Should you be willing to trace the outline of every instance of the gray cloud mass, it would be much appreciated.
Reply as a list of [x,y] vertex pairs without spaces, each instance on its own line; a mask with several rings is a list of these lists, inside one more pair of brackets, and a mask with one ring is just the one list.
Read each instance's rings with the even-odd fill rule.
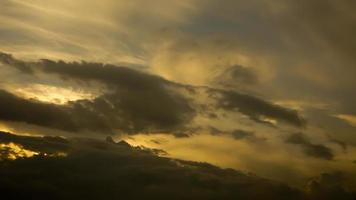
[[[115,129],[127,133],[150,132],[178,132],[183,130],[194,117],[196,112],[192,106],[192,102],[183,94],[178,92],[178,89],[198,91],[201,87],[197,87],[175,83],[164,79],[160,77],[125,67],[95,63],[42,60],[38,62],[27,62],[15,59],[11,55],[2,53],[1,62],[6,65],[15,67],[19,71],[34,77],[39,73],[43,73],[55,75],[63,81],[73,80],[81,84],[88,85],[94,81],[100,82],[108,87],[109,92],[103,94],[92,100],[79,100],[69,102],[65,105],[56,105],[49,103],[44,103],[26,99],[22,99],[2,90],[2,103],[10,102],[7,107],[8,112],[2,112],[1,120],[18,121],[68,131],[76,132],[80,130],[96,131],[106,133],[112,133]],[[217,101],[216,109],[221,108],[230,111],[239,112],[258,122],[262,122],[259,117],[268,117],[286,122],[297,127],[302,127],[304,122],[297,112],[268,102],[259,98],[231,91],[208,89],[209,94]],[[20,113],[31,113],[31,117],[27,117]],[[41,122],[42,118],[47,119]],[[16,104],[24,104],[19,106]]]

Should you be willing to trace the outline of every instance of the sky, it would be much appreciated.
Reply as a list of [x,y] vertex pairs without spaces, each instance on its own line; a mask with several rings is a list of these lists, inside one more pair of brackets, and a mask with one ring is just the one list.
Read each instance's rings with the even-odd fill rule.
[[[87,153],[94,153],[83,138],[101,141],[108,137],[116,141],[124,140],[130,144],[130,148],[143,148],[163,151],[164,155],[152,155],[146,160],[167,158],[189,162],[194,166],[201,162],[223,169],[230,168],[239,172],[282,183],[301,190],[311,191],[310,179],[322,184],[337,176],[340,180],[337,185],[328,185],[324,191],[343,191],[344,199],[352,199],[347,192],[356,191],[356,94],[354,90],[356,83],[356,42],[353,38],[356,33],[356,2],[349,0],[252,0],[248,1],[236,0],[100,0],[50,0],[0,0],[0,131],[13,134],[10,140],[0,135],[1,149],[6,157],[15,160],[19,157],[24,160],[42,156],[43,146],[34,148],[26,140],[57,137],[71,141],[70,149],[75,149],[74,158],[78,149]],[[66,157],[71,153],[62,151],[53,154],[49,159]],[[211,192],[211,199],[221,197]],[[115,150],[111,149],[104,153],[112,155]],[[254,180],[250,185],[259,185],[259,181]],[[137,155],[129,153],[135,161]],[[315,196],[310,199],[327,199]],[[194,198],[202,198],[198,192]],[[5,153],[12,148],[14,153]],[[63,164],[73,162],[66,160]]]

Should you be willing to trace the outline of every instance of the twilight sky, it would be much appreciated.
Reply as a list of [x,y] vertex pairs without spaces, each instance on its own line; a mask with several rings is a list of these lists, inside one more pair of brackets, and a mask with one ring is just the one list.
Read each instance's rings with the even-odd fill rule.
[[[310,179],[325,174],[340,174],[345,177],[340,184],[349,191],[356,188],[356,39],[356,2],[351,0],[249,0],[100,0],[0,0],[0,131],[10,132],[16,135],[75,138],[93,138],[102,140],[110,135],[115,141],[124,140],[134,146],[140,146],[168,152],[164,157],[210,163],[223,168],[231,168],[303,189]],[[24,148],[27,143],[3,141],[1,148]]]

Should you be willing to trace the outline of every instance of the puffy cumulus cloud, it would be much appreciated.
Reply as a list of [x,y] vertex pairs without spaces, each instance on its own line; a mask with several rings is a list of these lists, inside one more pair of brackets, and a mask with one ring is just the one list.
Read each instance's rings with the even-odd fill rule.
[[334,157],[334,155],[331,149],[323,145],[318,144],[314,144],[309,141],[303,134],[299,133],[297,133],[290,135],[286,140],[286,142],[291,144],[300,145],[305,153],[306,155],[322,159],[328,160],[332,160]]

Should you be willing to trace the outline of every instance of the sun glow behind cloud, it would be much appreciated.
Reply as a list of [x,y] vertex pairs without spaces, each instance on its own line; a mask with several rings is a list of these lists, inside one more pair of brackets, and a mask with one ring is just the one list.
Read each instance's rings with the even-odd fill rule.
[[38,152],[27,149],[24,147],[18,144],[14,143],[10,142],[12,143],[6,143],[0,144],[0,160],[5,159],[15,160],[21,158],[29,158],[35,156],[40,155],[48,157],[64,157],[68,155],[68,154],[64,152],[60,152],[50,153],[52,154],[46,153]]
[[0,144],[0,158],[4,157],[7,159],[14,160],[20,158],[26,158],[41,154],[38,152],[37,152],[26,149],[23,147],[17,144],[13,143],[9,143],[7,144]]
[[[302,179],[313,177],[322,172],[343,171],[348,172],[355,167],[356,146],[355,133],[356,128],[355,103],[356,95],[352,92],[355,84],[355,44],[348,40],[355,32],[350,28],[356,18],[352,11],[355,4],[342,0],[338,1],[304,0],[300,3],[278,0],[269,1],[263,0],[242,1],[236,0],[204,0],[169,1],[121,0],[51,0],[0,0],[0,52],[4,52],[0,66],[0,131],[29,135],[104,138],[108,135],[128,141],[132,145],[160,149],[167,151],[170,157],[212,163],[222,167],[230,167],[285,182],[305,183]],[[27,144],[5,141],[0,150],[20,152],[26,157],[28,148],[38,151]]]
[[5,132],[11,132],[11,128],[10,128],[7,126],[1,123],[0,124],[0,131]]
[[18,88],[14,90],[14,93],[20,96],[24,97],[28,99],[35,99],[44,102],[56,104],[65,104],[69,102],[70,101],[75,101],[85,99],[94,99],[95,95],[91,94],[91,93],[79,90],[80,91],[71,89],[52,86],[39,84],[34,84],[26,87]]

